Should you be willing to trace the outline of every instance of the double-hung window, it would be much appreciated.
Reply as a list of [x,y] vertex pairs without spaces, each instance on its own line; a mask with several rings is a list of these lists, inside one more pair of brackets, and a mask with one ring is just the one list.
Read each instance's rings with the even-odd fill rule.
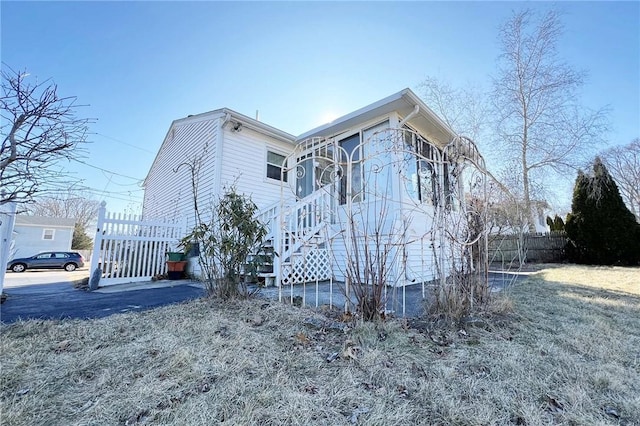
[[279,154],[272,151],[267,151],[267,177],[271,179],[280,180],[287,182],[287,173],[286,169],[283,174],[284,163],[286,158],[284,155]]

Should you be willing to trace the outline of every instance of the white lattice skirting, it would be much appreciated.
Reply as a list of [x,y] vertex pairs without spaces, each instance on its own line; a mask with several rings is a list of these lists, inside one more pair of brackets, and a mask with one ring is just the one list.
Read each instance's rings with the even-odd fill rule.
[[312,249],[304,253],[296,253],[291,256],[291,262],[284,263],[282,266],[282,285],[298,284],[301,283],[328,280],[331,276],[331,265],[329,253],[327,249]]

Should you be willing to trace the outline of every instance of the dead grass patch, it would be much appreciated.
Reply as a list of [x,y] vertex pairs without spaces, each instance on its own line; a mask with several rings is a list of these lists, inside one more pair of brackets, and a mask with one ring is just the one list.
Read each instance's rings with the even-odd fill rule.
[[640,268],[636,267],[587,266],[569,265],[559,267],[552,267],[543,269],[537,272],[545,281],[549,281],[558,282],[570,285],[575,285],[604,290],[615,291],[636,295],[640,295]]
[[496,310],[506,315],[486,319],[491,327],[444,328],[440,335],[411,328],[405,320],[361,324],[344,329],[318,313],[259,299],[222,304],[205,299],[140,313],[129,313],[96,320],[31,321],[2,326],[2,369],[0,373],[0,405],[3,425],[153,424],[192,425],[230,424],[389,425],[424,424],[449,425],[514,424],[637,424],[640,417],[640,299],[637,293],[618,287],[628,269],[601,276],[597,267],[576,270],[563,284],[545,270],[508,290],[509,301],[496,301]]

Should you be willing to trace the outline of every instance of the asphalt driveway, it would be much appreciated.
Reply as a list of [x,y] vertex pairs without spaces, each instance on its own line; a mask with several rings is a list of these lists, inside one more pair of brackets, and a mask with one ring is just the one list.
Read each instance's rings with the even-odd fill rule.
[[157,288],[147,288],[136,290],[109,292],[88,292],[74,288],[70,282],[65,282],[41,284],[31,284],[5,288],[7,299],[0,307],[0,321],[4,323],[11,323],[21,319],[57,319],[72,318],[83,319],[104,317],[117,313],[133,311],[143,311],[161,306],[183,302],[198,298],[204,295],[203,289],[186,281],[176,281],[174,285]]

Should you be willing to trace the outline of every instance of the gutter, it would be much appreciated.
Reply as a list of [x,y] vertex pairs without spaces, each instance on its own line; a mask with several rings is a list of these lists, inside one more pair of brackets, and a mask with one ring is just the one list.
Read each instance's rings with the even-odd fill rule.
[[223,147],[224,131],[224,127],[231,119],[231,114],[228,112],[226,112],[223,119],[222,115],[218,120],[218,125],[216,133],[215,148],[215,161],[214,170],[215,176],[214,189],[215,195],[220,194],[221,185],[222,165]]
[[414,107],[413,111],[406,116],[398,125],[398,128],[400,128],[420,112],[420,107],[417,103]]

